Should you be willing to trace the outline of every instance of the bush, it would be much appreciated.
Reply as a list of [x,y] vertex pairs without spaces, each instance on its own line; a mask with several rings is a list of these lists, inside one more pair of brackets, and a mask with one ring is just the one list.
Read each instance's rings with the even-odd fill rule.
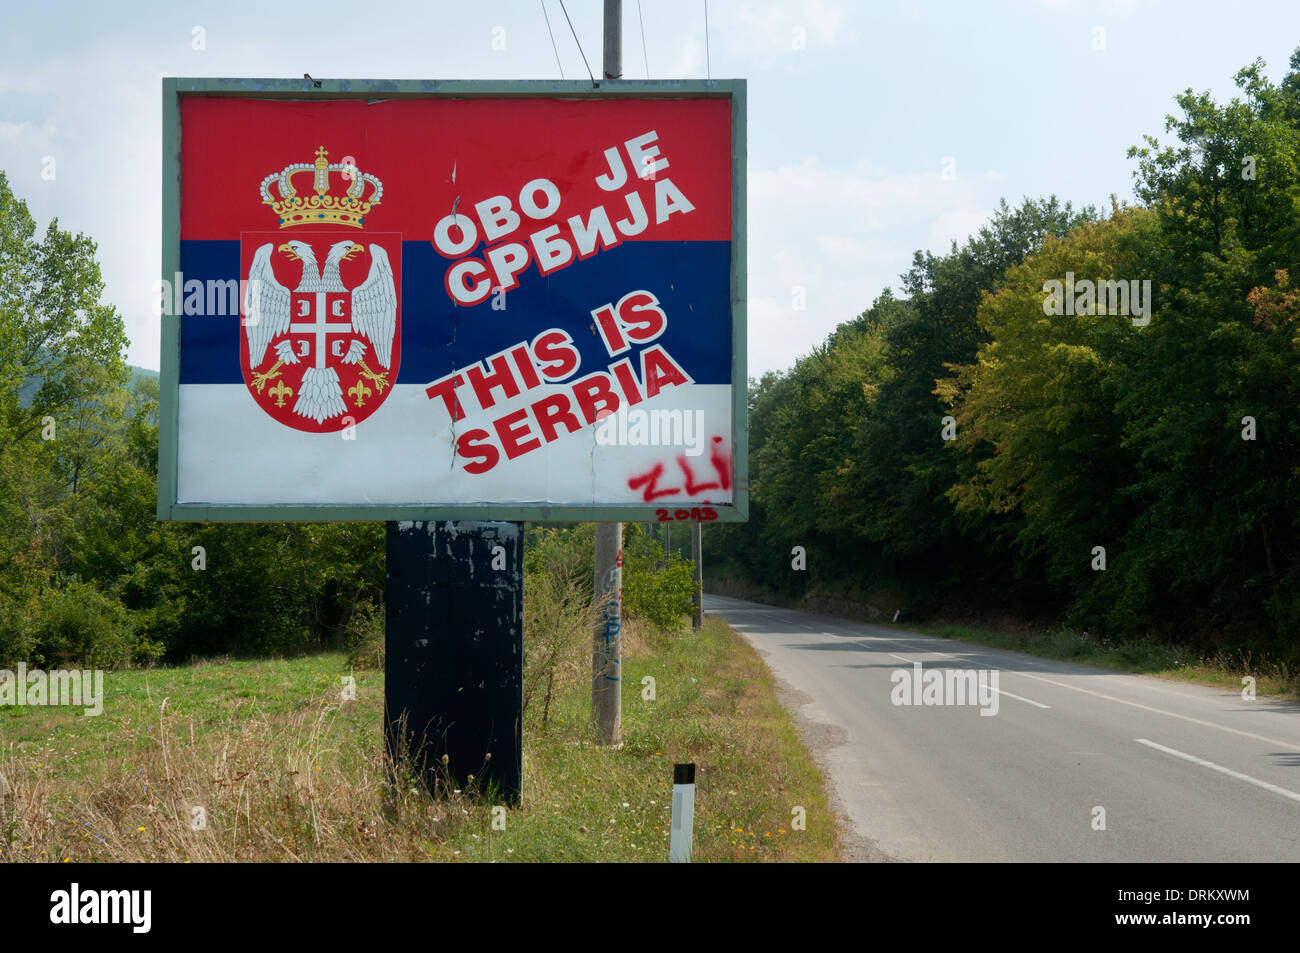
[[673,552],[664,562],[660,543],[647,534],[639,524],[626,524],[624,533],[623,570],[623,610],[625,615],[646,619],[661,633],[678,629],[682,623],[682,616],[693,612],[694,584],[694,563]]
[[29,664],[42,666],[79,664],[93,668],[115,668],[129,665],[136,647],[130,614],[114,599],[102,593],[93,585],[74,580],[61,588],[47,588],[40,595],[32,628],[31,657]]
[[348,665],[352,670],[383,669],[385,660],[385,612],[381,605],[366,603],[355,611],[347,625],[346,644],[349,652]]
[[525,577],[524,616],[524,649],[525,657],[523,700],[525,715],[529,712],[530,704],[541,701],[540,715],[535,703],[532,707],[533,716],[540,719],[540,726],[545,730],[553,698],[590,676],[592,637],[598,614],[593,598],[591,582],[585,586],[568,571],[571,567],[562,562],[537,567]]

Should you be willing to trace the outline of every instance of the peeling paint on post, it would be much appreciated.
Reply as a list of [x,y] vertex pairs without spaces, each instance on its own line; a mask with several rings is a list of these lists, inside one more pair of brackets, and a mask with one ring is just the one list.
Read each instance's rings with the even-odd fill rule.
[[[405,521],[387,523],[387,544],[385,693],[386,697],[385,736],[390,758],[407,758],[431,786],[446,773],[454,787],[469,788],[468,776],[474,776],[474,789],[484,797],[495,787],[497,802],[519,803],[521,797],[523,525],[512,522],[477,522]],[[492,569],[494,547],[505,549],[504,569]]]

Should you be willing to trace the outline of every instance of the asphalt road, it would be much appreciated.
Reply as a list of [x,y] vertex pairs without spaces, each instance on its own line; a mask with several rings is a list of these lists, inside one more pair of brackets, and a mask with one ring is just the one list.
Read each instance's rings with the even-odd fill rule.
[[[1300,706],[1260,697],[1248,702],[1235,692],[1112,671],[961,643],[896,629],[706,595],[705,611],[721,615],[759,651],[782,684],[783,696],[830,781],[837,808],[852,828],[851,858],[922,861],[1255,862],[1300,861]],[[903,674],[914,685],[920,671],[973,670],[997,673],[997,694],[987,691],[972,704],[902,704]],[[1098,809],[1103,807],[1105,830],[1096,830]]]

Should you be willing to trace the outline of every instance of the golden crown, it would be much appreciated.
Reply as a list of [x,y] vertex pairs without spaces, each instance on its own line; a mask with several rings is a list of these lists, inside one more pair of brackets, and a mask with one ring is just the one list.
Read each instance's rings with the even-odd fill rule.
[[[330,163],[327,158],[328,153],[322,145],[316,152],[315,163],[292,163],[282,171],[268,175],[261,184],[262,201],[272,207],[278,217],[281,228],[313,224],[345,225],[363,229],[366,216],[373,207],[381,202],[382,184],[374,175],[361,172],[352,162]],[[304,172],[313,173],[313,195],[299,195],[292,182],[293,176]],[[350,182],[344,194],[330,194],[330,172],[340,172],[345,182]],[[274,181],[278,184],[279,199],[274,197],[269,188]],[[372,186],[369,197],[362,197],[367,183]]]

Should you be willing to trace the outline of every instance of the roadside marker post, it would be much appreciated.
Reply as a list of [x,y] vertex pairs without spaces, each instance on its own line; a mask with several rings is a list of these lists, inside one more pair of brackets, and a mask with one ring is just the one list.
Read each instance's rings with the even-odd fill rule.
[[690,863],[693,846],[693,827],[695,780],[695,763],[674,764],[674,778],[669,861],[673,863]]

